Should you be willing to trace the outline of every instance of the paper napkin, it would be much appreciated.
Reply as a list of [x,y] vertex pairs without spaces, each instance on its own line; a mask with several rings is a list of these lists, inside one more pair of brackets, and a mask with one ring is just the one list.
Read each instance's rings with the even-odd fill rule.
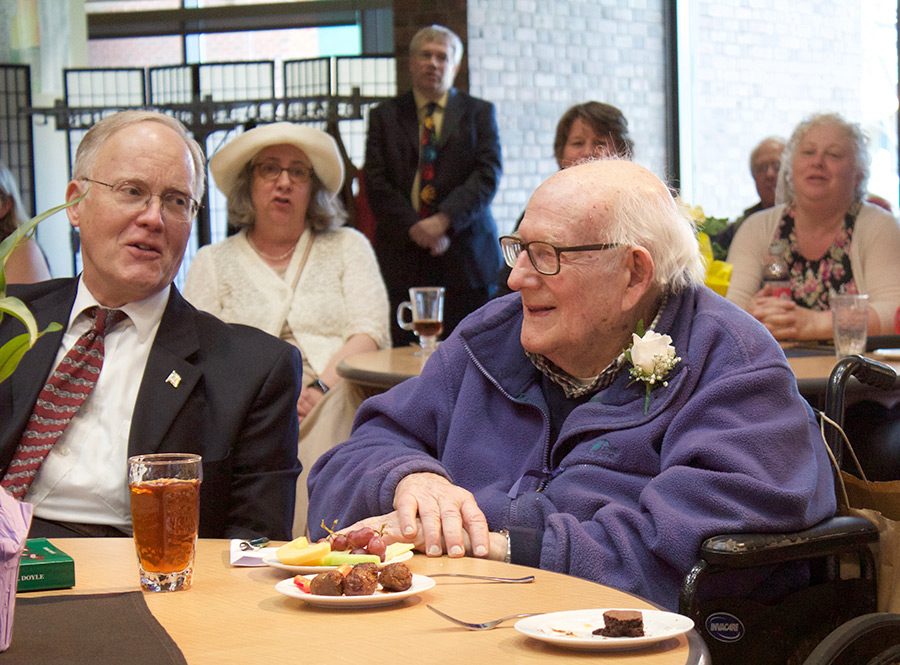
[[232,539],[230,542],[230,562],[232,566],[250,567],[255,566],[263,566],[268,565],[261,560],[276,549],[275,547],[266,547],[255,550],[242,550],[240,546],[242,542],[247,542],[240,539]]

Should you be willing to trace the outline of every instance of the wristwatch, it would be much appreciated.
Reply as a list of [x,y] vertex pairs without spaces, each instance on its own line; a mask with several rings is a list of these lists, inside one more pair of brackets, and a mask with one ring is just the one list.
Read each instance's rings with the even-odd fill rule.
[[324,395],[328,392],[330,388],[318,377],[311,385],[311,387],[317,387]]

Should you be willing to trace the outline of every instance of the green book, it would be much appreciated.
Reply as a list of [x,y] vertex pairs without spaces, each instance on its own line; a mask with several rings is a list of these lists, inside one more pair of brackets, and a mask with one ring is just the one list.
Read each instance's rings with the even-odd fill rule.
[[26,539],[26,546],[21,556],[17,588],[17,592],[69,588],[75,585],[74,562],[72,558],[51,543],[48,539],[40,538]]

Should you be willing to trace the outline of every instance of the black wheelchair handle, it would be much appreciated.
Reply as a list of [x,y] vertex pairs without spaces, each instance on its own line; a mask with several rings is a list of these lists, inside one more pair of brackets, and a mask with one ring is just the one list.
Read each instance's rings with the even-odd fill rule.
[[[839,425],[843,427],[844,407],[844,392],[847,381],[853,376],[863,383],[884,390],[892,390],[897,382],[897,375],[892,367],[884,363],[858,355],[852,355],[840,359],[833,368],[829,378],[826,395],[824,413]],[[842,447],[840,437],[833,427],[825,438],[839,462],[842,456]]]

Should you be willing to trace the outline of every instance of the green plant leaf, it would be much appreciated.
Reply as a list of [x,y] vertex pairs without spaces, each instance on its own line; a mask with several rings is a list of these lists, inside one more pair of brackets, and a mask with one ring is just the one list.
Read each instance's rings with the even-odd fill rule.
[[39,338],[45,334],[61,330],[62,326],[58,323],[50,323],[44,330],[39,332],[37,322],[27,307],[20,299],[6,295],[6,286],[5,267],[8,259],[19,243],[32,235],[37,225],[45,219],[83,200],[87,193],[87,189],[84,194],[72,200],[52,208],[32,218],[0,242],[0,322],[7,313],[19,320],[27,331],[7,341],[0,349],[0,382],[6,380],[15,370],[25,353],[32,348]]
[[25,304],[20,299],[10,296],[0,297],[0,314],[9,314],[18,319],[24,325],[31,340],[30,344],[33,344],[37,340],[38,332],[37,322]]
[[[37,224],[60,211],[78,203],[83,199],[87,192],[73,200],[59,205],[48,210],[32,218],[27,222],[21,225],[11,234],[0,243],[0,259],[4,268],[8,258],[18,243],[33,234]],[[5,295],[5,288],[3,292]]]
[[38,332],[32,343],[29,333],[23,333],[7,341],[4,345],[0,346],[0,383],[6,380],[14,372],[25,353],[32,348],[34,344],[39,338],[45,334],[57,331],[62,329],[61,325],[55,322],[50,324],[42,331]]

